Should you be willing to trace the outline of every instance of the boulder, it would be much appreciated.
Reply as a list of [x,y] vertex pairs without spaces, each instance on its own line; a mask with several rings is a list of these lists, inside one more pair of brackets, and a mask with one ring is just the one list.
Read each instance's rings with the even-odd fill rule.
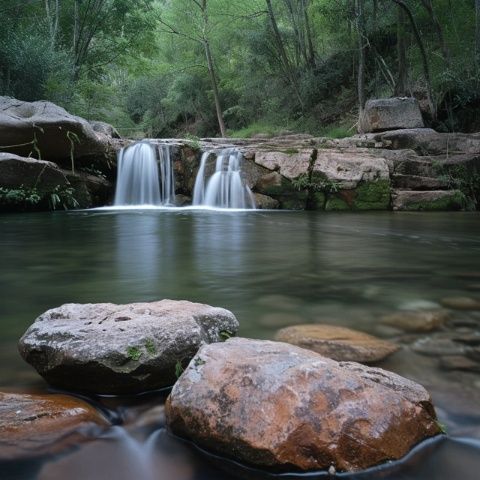
[[419,128],[424,127],[422,115],[417,100],[413,98],[403,97],[396,97],[394,98],[374,99],[367,101],[360,123],[362,132],[376,132],[389,130]]
[[128,394],[157,389],[172,385],[176,379],[176,373],[181,365],[186,365],[203,344],[223,340],[237,331],[238,323],[234,315],[227,310],[185,301],[162,300],[157,302],[121,305],[109,304],[69,304],[47,311],[34,322],[19,341],[19,349],[22,357],[36,369],[50,384],[63,389],[103,394]]
[[257,193],[255,193],[254,196],[256,208],[261,209],[278,209],[279,207],[279,201],[271,197]]
[[430,311],[404,311],[384,316],[382,319],[382,323],[408,332],[428,332],[436,330],[445,324],[450,318],[449,312],[444,310],[434,310]]
[[412,211],[442,211],[461,210],[465,208],[466,204],[466,200],[464,195],[461,191],[455,190],[414,191],[412,190],[394,190],[392,197],[393,210]]
[[447,297],[442,299],[441,303],[444,307],[456,310],[480,310],[480,299],[473,298],[469,297],[463,297],[459,296],[457,297]]
[[80,399],[63,395],[52,395],[5,393],[0,392],[0,460],[15,460],[60,452],[81,442],[93,439],[100,431],[108,426],[109,422],[94,408]]
[[90,124],[84,119],[70,114],[62,108],[52,103],[44,101],[26,102],[7,97],[0,97],[0,150],[11,152],[20,155],[27,156],[31,153],[36,156],[69,166],[72,151],[75,159],[87,157],[91,158],[105,154],[107,148],[106,141],[101,135],[97,135]]
[[408,451],[422,440],[441,433],[429,395],[422,386],[390,372],[353,363],[337,362],[310,351],[283,343],[236,338],[226,342],[202,347],[174,386],[166,404],[167,427],[175,434],[194,441],[202,447],[246,464],[278,471],[308,471],[334,468],[338,472],[360,470],[403,457]]
[[84,172],[78,172],[72,173],[69,171],[63,171],[74,191],[73,196],[78,203],[80,208],[89,208],[103,206],[107,205],[113,197],[114,193],[114,188],[111,182],[110,182],[103,176],[92,175]]
[[100,121],[96,121],[90,120],[89,123],[94,131],[94,132],[103,134],[112,138],[120,139],[121,137],[119,133],[116,129],[116,128],[109,124],[105,122]]
[[279,341],[288,343],[314,351],[329,358],[339,361],[354,361],[363,363],[376,362],[381,361],[399,349],[396,345],[388,341],[380,339],[362,332],[343,327],[328,325],[297,325],[282,329],[276,334],[275,339]]
[[64,172],[62,172],[56,164],[51,162],[22,157],[9,153],[0,153],[0,187],[11,189],[19,188],[21,186],[28,188],[35,188],[39,191],[43,192],[50,191],[57,186],[68,186],[69,184]]

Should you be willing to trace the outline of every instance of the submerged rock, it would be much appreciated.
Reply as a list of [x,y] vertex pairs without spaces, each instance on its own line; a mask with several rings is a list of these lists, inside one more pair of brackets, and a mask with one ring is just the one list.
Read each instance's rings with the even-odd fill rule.
[[466,297],[446,297],[441,300],[441,303],[444,307],[456,310],[480,310],[480,301],[474,298]]
[[380,339],[362,332],[343,327],[328,325],[298,325],[285,328],[281,330],[276,334],[275,339],[279,341],[288,343],[314,351],[329,358],[339,361],[354,361],[364,363],[377,362],[397,351],[399,347],[388,341]]
[[435,330],[439,328],[447,322],[450,318],[449,312],[444,310],[435,310],[433,311],[404,311],[385,316],[382,319],[382,323],[409,332],[427,332]]
[[221,341],[237,331],[238,323],[234,315],[227,310],[206,305],[184,301],[163,300],[158,302],[121,305],[107,304],[68,304],[48,311],[39,317],[19,341],[19,349],[22,357],[42,375],[48,383],[64,389],[107,394],[130,394],[173,385],[180,364],[186,365],[204,343]]
[[353,363],[337,362],[310,351],[282,343],[236,338],[226,342],[202,347],[175,385],[166,403],[167,424],[173,433],[192,440],[207,449],[251,465],[280,471],[329,469],[332,465],[337,471],[356,471],[403,457],[411,448],[424,439],[440,433],[429,394],[422,386],[390,372]]
[[110,423],[94,408],[82,400],[64,395],[49,395],[4,393],[0,392],[0,460],[13,460],[23,458],[29,458],[46,454],[57,453],[75,445],[93,438]]

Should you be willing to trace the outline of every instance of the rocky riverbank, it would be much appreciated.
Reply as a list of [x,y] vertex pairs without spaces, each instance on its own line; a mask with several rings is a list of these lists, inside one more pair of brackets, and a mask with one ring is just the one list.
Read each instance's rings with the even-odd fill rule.
[[[480,177],[480,134],[439,133],[421,126],[419,118],[410,111],[418,107],[400,100],[389,103],[388,108],[371,103],[367,125],[372,132],[341,139],[335,139],[294,134],[271,138],[261,135],[251,139],[155,139],[150,141],[169,144],[174,163],[177,205],[189,205],[202,153],[232,147],[239,149],[245,157],[244,172],[245,181],[254,193],[258,208],[308,209],[334,211],[392,210],[401,211],[474,210],[478,207]],[[116,176],[116,157],[118,150],[133,141],[119,139],[113,127],[97,122],[87,122],[48,102],[22,102],[0,97],[0,208],[7,211],[58,208],[84,208],[111,204]],[[215,156],[212,152],[206,164],[206,174],[214,170]]]
[[1,443],[7,446],[4,459],[27,458],[64,451],[79,443],[95,439],[111,426],[110,420],[94,407],[98,394],[132,395],[174,385],[166,403],[166,420],[169,431],[213,452],[243,463],[273,471],[357,471],[402,458],[420,442],[441,433],[431,398],[422,386],[388,371],[366,366],[349,360],[373,362],[381,360],[399,349],[395,344],[357,331],[325,325],[291,327],[298,333],[279,331],[280,342],[233,338],[239,325],[233,314],[225,309],[183,301],[164,300],[159,302],[118,305],[108,304],[66,305],[48,311],[37,319],[20,340],[19,349],[22,356],[55,388],[82,394],[89,403],[67,395],[0,393],[0,409],[4,414],[0,421]]

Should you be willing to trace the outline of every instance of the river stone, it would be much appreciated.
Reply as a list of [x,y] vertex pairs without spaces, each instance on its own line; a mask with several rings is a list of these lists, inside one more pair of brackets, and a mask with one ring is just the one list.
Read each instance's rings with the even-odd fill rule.
[[0,392],[0,460],[10,460],[33,457],[46,454],[57,453],[75,445],[93,438],[104,428],[109,425],[108,421],[94,408],[82,400],[64,395],[51,395],[6,393]]
[[389,341],[377,338],[366,333],[339,326],[327,325],[297,325],[282,329],[276,334],[275,339],[279,341],[289,343],[307,349],[314,351],[329,358],[339,361],[354,361],[363,363],[378,362],[397,351],[399,347]]
[[332,466],[338,471],[356,471],[403,457],[411,448],[424,439],[440,433],[429,394],[422,386],[390,372],[353,363],[333,361],[314,352],[283,343],[235,338],[226,342],[202,347],[174,386],[166,404],[167,425],[174,434],[190,439],[206,449],[253,466],[281,471],[306,471],[327,469]]
[[387,315],[382,318],[382,323],[391,326],[395,327],[408,332],[427,332],[435,330],[439,328],[447,322],[450,318],[449,312],[444,310],[435,310],[433,311],[415,311],[417,312],[407,311],[399,312],[389,315]]
[[22,357],[36,369],[51,385],[69,390],[106,394],[129,394],[162,388],[174,384],[179,364],[186,365],[203,344],[223,340],[237,331],[238,323],[234,315],[227,310],[187,301],[162,300],[157,302],[121,305],[109,304],[69,304],[47,311],[36,320],[19,341],[19,349]]
[[456,310],[480,310],[480,301],[474,298],[466,297],[446,297],[441,300],[441,303],[444,307]]
[[293,149],[289,151],[257,151],[255,157],[255,163],[262,166],[268,170],[277,171],[286,178],[290,180],[294,179],[304,174],[307,174],[314,155],[314,149],[301,150]]

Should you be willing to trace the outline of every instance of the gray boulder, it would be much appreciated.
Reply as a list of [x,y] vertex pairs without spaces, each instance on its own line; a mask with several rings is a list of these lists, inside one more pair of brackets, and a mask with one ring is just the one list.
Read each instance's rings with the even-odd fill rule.
[[63,389],[105,394],[129,394],[162,388],[173,384],[181,365],[186,366],[202,345],[223,340],[237,331],[238,323],[234,315],[227,310],[187,301],[162,300],[157,302],[121,305],[107,304],[68,304],[48,311],[39,317],[19,341],[19,350],[23,358],[35,368],[50,384]]
[[0,152],[0,187],[9,188],[17,188],[22,185],[26,188],[31,188],[35,187],[39,191],[45,191],[50,190],[58,185],[65,186],[69,184],[65,175],[56,164],[51,162],[21,157],[14,154]]
[[116,128],[109,124],[105,122],[100,121],[96,121],[90,120],[89,123],[92,127],[95,132],[98,133],[108,136],[112,138],[120,139],[121,137],[119,133]]
[[442,190],[424,191],[402,190],[395,190],[392,196],[393,210],[402,211],[452,211],[465,209],[466,201],[464,194],[458,190]]
[[363,133],[389,130],[416,128],[423,128],[424,124],[419,105],[417,100],[413,98],[401,97],[394,98],[374,99],[367,101],[363,115],[360,121],[360,128]]
[[75,159],[104,155],[108,147],[107,139],[101,135],[97,135],[90,124],[84,119],[70,114],[64,109],[50,102],[44,101],[26,102],[7,97],[0,97],[0,150],[11,152],[24,156],[34,155],[52,161],[69,165],[72,149]]

